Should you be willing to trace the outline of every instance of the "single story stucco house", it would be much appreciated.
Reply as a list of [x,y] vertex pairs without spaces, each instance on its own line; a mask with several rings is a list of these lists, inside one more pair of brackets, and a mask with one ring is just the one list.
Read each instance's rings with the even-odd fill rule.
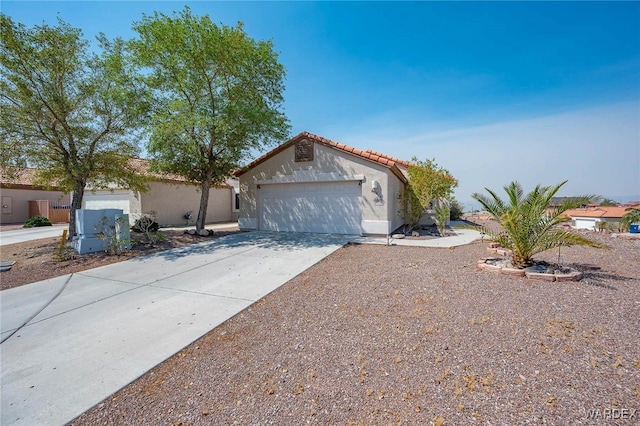
[[54,222],[68,222],[69,195],[56,187],[46,188],[36,183],[36,169],[26,168],[17,171],[15,177],[9,178],[2,173],[2,179],[0,180],[1,208],[0,223],[7,224],[23,223],[30,217],[38,215],[46,216]]
[[[129,162],[142,174],[145,174],[149,179],[147,183],[148,189],[147,193],[118,188],[92,191],[89,187],[84,193],[82,209],[122,209],[124,214],[128,214],[131,225],[142,215],[153,211],[160,226],[175,226],[195,223],[200,203],[200,186],[189,182],[180,176],[154,173],[149,170],[150,161],[142,159],[133,159]],[[236,221],[238,213],[238,184],[236,180],[230,178],[226,183],[210,189],[207,211],[206,223]],[[184,217],[191,212],[191,220]]]
[[596,206],[569,210],[564,213],[572,220],[571,226],[577,229],[593,230],[598,231],[602,225],[606,223],[611,225],[620,224],[621,219],[628,210],[629,206]]
[[[186,181],[179,176],[155,173],[150,171],[148,159],[131,159],[130,166],[148,177],[148,192],[140,192],[114,187],[109,189],[92,191],[90,185],[84,192],[82,208],[95,210],[108,209],[120,209],[128,215],[131,225],[143,214],[155,211],[156,219],[161,226],[187,225],[185,215],[191,212],[192,216],[188,223],[193,225],[197,217],[200,201],[200,190],[198,185]],[[43,215],[55,222],[68,222],[69,207],[72,195],[55,188],[47,189],[35,184],[36,169],[21,169],[13,179],[3,178],[0,182],[2,205],[2,213],[0,223],[24,223],[30,216]],[[206,223],[236,221],[239,210],[239,185],[237,179],[229,179],[226,183],[210,189]]]
[[403,225],[403,219],[399,210],[398,197],[404,190],[408,178],[407,171],[410,163],[368,150],[363,151],[309,133],[303,132],[252,162],[236,173],[240,186],[240,208],[238,222],[240,229],[366,235],[388,235]]

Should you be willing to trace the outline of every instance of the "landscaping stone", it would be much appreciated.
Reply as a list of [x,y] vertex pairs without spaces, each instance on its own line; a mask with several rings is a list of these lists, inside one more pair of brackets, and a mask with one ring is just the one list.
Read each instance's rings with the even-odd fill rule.
[[[484,258],[477,261],[477,265],[479,269],[499,273],[505,275],[520,277],[525,277],[529,279],[535,279],[550,282],[559,281],[578,281],[583,278],[582,272],[573,268],[562,267],[544,262],[541,262],[524,269],[516,268],[512,267],[510,259],[502,257],[499,258],[496,257],[492,258]],[[590,265],[591,267],[600,269],[595,265]]]
[[510,250],[502,249],[496,249],[496,251],[495,251],[497,255],[504,256],[504,257],[512,255]]
[[488,263],[482,263],[477,266],[481,269],[485,270],[499,273],[502,268],[501,266],[495,265]]
[[556,273],[555,276],[555,280],[559,282],[573,281],[577,281],[582,280],[583,276],[582,272],[578,271],[570,271],[572,272],[564,273]]
[[501,268],[500,269],[500,273],[506,275],[516,276],[521,277],[525,277],[525,273],[524,269],[512,268],[507,267],[503,267]]
[[556,280],[555,274],[542,273],[536,272],[531,272],[525,271],[526,278],[540,280],[551,282],[552,282]]

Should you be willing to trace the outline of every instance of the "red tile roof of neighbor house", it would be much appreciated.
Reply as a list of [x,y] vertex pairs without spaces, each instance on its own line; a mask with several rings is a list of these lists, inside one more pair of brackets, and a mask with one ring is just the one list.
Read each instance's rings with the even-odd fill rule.
[[621,218],[624,214],[628,212],[629,207],[605,206],[601,206],[593,208],[584,208],[568,210],[564,214],[572,218],[578,217],[601,218]]
[[187,182],[185,178],[181,176],[173,174],[151,171],[151,161],[146,159],[138,158],[133,158],[129,160],[129,164],[139,173],[152,179],[153,180],[169,181],[180,182]]
[[[183,177],[175,174],[155,172],[151,171],[151,164],[150,160],[139,158],[133,158],[129,160],[129,165],[139,173],[148,177],[150,181],[172,182],[177,183],[194,184]],[[35,184],[36,180],[37,169],[31,168],[17,170],[15,178],[7,180],[3,173],[0,182],[0,187],[15,188],[42,188],[42,186]],[[215,187],[232,187],[228,183],[216,185]],[[51,189],[57,190],[54,183]]]
[[412,163],[369,150],[362,150],[351,147],[347,145],[330,140],[308,132],[303,132],[253,161],[234,174],[239,176],[247,172],[247,171],[288,148],[301,139],[309,139],[313,141],[373,162],[380,164],[389,168],[399,177],[403,180],[407,179],[399,168],[407,169]]
[[53,182],[50,188],[45,188],[43,185],[37,184],[36,175],[38,170],[33,168],[24,168],[22,169],[16,169],[13,171],[14,175],[10,176],[7,175],[4,170],[0,170],[0,187],[4,188],[21,189],[48,189],[56,191],[59,190]]

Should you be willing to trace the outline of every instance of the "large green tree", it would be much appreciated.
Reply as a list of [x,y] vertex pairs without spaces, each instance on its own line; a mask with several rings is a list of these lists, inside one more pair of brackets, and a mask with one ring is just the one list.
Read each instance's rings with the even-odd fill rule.
[[448,207],[453,191],[458,186],[458,181],[454,178],[448,170],[438,165],[433,158],[422,161],[415,157],[412,160],[412,164],[407,171],[409,178],[405,190],[400,196],[401,206],[401,211],[405,217],[405,223],[413,226],[417,224],[424,213],[436,199],[443,199],[448,201],[439,205]]
[[128,166],[128,158],[138,153],[138,139],[136,132],[141,117],[145,110],[145,93],[136,83],[127,65],[123,40],[108,41],[102,34],[98,39],[97,54],[83,37],[81,32],[59,19],[57,26],[40,25],[28,28],[5,15],[0,15],[1,31],[0,74],[0,147],[3,153],[0,157],[4,171],[26,166],[36,167],[38,183],[47,186],[54,185],[66,191],[73,191],[69,225],[69,237],[75,233],[75,211],[80,208],[87,183],[94,188],[104,188],[114,185],[140,190],[146,188],[139,175]]
[[492,190],[485,188],[489,196],[477,193],[472,194],[472,198],[480,202],[483,208],[501,225],[500,229],[492,229],[488,228],[484,231],[495,241],[505,248],[512,251],[512,264],[517,267],[524,267],[533,263],[533,256],[550,249],[563,246],[582,245],[594,247],[605,247],[601,244],[592,241],[575,232],[559,227],[566,219],[563,212],[595,201],[599,197],[588,195],[565,198],[560,205],[550,208],[551,200],[559,190],[567,181],[554,186],[543,186],[537,185],[532,191],[525,195],[521,185],[515,181],[504,187],[508,200],[503,200]]
[[155,95],[155,102],[151,119],[148,123],[151,133],[148,149],[157,170],[178,174],[200,186],[201,197],[196,226],[198,232],[205,226],[210,187],[224,182],[252,150],[259,150],[268,145],[287,138],[289,127],[287,119],[282,111],[285,72],[270,41],[255,41],[246,34],[241,23],[234,27],[213,24],[209,16],[195,16],[186,8],[170,17],[157,12],[152,16],[146,16],[132,26],[139,36],[129,43],[134,56],[146,75],[146,82]]

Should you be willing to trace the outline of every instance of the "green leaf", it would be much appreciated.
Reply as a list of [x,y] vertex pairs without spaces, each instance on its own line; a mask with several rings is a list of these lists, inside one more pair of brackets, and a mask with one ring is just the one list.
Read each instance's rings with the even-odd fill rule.
[[182,11],[171,16],[157,12],[132,25],[138,36],[127,44],[148,89],[154,93],[151,118],[145,123],[150,136],[147,149],[153,160],[153,169],[179,175],[194,183],[199,183],[202,195],[196,228],[203,229],[206,218],[208,187],[224,182],[250,153],[286,139],[289,131],[289,124],[282,110],[285,72],[270,41],[257,41],[246,35],[241,22],[235,27],[214,24],[208,16],[194,16],[186,6]]

